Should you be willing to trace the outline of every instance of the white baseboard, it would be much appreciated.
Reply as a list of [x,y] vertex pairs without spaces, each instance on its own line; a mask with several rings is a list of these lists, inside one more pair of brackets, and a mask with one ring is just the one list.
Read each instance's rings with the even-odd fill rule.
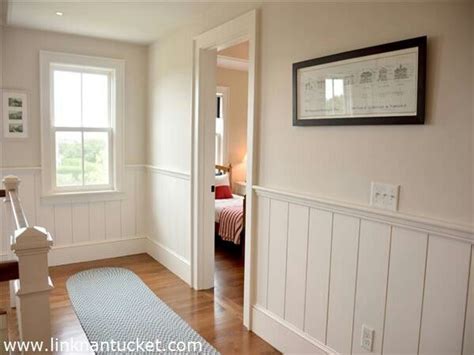
[[146,237],[133,237],[125,239],[120,239],[97,241],[64,246],[57,246],[53,247],[48,256],[50,266],[54,266],[102,259],[118,257],[143,253],[146,253]]
[[[53,246],[48,256],[49,266],[55,266],[118,257],[143,253],[147,253],[156,260],[190,285],[191,279],[191,269],[190,262],[172,250],[164,246],[158,242],[146,236],[138,236],[124,239],[119,239],[88,242],[63,246]],[[7,254],[0,254],[0,260],[7,258]]]
[[337,352],[302,332],[291,324],[258,305],[252,306],[252,331],[261,337],[280,351],[286,354],[337,354]]
[[188,284],[192,283],[191,282],[191,267],[189,261],[182,257],[172,250],[164,246],[158,242],[148,237],[147,242],[147,246],[146,250],[148,254],[171,271],[178,276]]

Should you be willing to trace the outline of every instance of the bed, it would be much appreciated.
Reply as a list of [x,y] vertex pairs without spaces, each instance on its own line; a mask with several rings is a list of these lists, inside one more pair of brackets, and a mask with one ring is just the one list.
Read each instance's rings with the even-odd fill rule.
[[[225,198],[215,199],[215,231],[217,237],[225,241],[240,245],[244,244],[245,227],[246,197],[233,194]],[[216,176],[221,176],[227,174],[229,182],[232,181],[232,166],[215,165]],[[216,186],[216,194],[219,187],[220,186]]]

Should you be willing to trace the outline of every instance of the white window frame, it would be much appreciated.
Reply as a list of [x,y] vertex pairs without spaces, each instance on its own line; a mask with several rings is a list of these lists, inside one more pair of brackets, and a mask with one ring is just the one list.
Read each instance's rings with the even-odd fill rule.
[[223,98],[222,114],[223,118],[223,126],[222,149],[222,160],[221,164],[226,166],[229,162],[228,151],[228,135],[229,119],[230,91],[230,87],[218,86],[216,89],[216,96],[220,94]]
[[[122,193],[122,178],[124,165],[123,160],[123,126],[124,104],[124,82],[125,64],[123,60],[44,51],[40,51],[40,83],[41,105],[41,125],[42,188],[42,197],[71,196],[78,195],[82,196],[89,195]],[[110,90],[111,95],[110,128],[88,128],[87,131],[109,132],[109,178],[110,184],[106,185],[63,187],[56,187],[56,161],[55,132],[60,131],[77,131],[82,132],[83,128],[67,127],[54,127],[53,120],[53,70],[58,68],[73,71],[81,71],[107,73],[109,78]]]

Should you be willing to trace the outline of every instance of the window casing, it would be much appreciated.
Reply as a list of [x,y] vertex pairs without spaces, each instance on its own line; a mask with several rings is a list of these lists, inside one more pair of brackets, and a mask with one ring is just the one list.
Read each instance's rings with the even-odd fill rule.
[[122,142],[123,86],[124,65],[123,61],[111,59],[80,56],[49,52],[41,52],[42,138],[42,161],[43,195],[50,196],[61,194],[77,194],[120,191],[123,162]]

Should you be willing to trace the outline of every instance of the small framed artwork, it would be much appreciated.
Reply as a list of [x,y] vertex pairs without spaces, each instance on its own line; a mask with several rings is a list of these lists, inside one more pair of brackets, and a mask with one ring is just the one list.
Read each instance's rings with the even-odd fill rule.
[[424,124],[425,116],[425,89],[427,36],[415,38],[356,50],[309,60],[293,64],[293,126],[352,125],[415,124]]
[[3,92],[3,110],[4,132],[4,138],[24,138],[28,137],[28,109],[27,94],[23,92],[7,90]]

